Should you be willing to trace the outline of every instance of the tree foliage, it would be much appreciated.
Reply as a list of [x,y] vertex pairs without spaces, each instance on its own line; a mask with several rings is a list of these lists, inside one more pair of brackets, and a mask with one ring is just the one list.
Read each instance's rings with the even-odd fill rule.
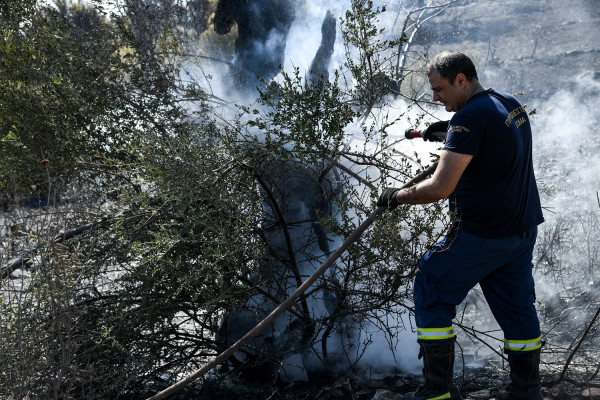
[[3,3],[0,79],[2,86],[0,102],[0,132],[2,148],[2,174],[0,185],[3,193],[20,192],[29,194],[31,185],[38,187],[49,184],[47,172],[57,179],[68,179],[72,177],[79,157],[106,157],[108,147],[118,148],[123,145],[123,136],[114,135],[113,123],[122,112],[118,91],[123,79],[118,71],[120,62],[116,46],[111,39],[108,27],[99,15],[89,10],[89,25],[85,27],[72,24],[68,17],[53,8],[38,8],[35,2],[10,1]]

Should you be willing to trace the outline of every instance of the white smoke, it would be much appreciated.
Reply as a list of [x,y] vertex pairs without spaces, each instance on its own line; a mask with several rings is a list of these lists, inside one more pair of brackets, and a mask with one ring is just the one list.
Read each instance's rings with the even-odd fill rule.
[[[600,117],[597,111],[597,99],[600,92],[600,84],[591,71],[575,77],[571,87],[559,90],[539,105],[538,113],[533,117],[536,169],[542,192],[542,204],[546,221],[541,227],[537,247],[536,287],[542,320],[542,330],[549,340],[559,343],[570,338],[564,332],[577,332],[583,329],[582,323],[587,322],[588,307],[597,295],[597,289],[600,282],[598,271],[600,256],[600,201],[598,195],[600,191],[600,159],[597,154],[600,147],[599,129]],[[562,320],[558,325],[555,318],[558,312],[563,312]]]
[[596,193],[600,190],[600,182],[598,178],[600,171],[597,151],[600,142],[598,138],[600,117],[597,106],[597,100],[600,93],[600,82],[595,80],[592,73],[585,73],[574,78],[572,88],[559,90],[542,103],[536,115],[532,117],[535,145],[535,157],[538,163],[538,175],[547,194],[543,204],[548,210],[545,217],[550,221],[559,215],[577,210],[593,212],[598,209]]

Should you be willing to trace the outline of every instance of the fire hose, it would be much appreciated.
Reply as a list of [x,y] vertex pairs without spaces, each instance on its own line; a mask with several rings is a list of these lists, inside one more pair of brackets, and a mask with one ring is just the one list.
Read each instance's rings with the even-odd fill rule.
[[[164,399],[180,390],[192,382],[201,377],[214,368],[221,364],[265,329],[274,322],[274,320],[295,303],[298,298],[303,295],[306,290],[310,288],[326,271],[364,232],[376,219],[380,215],[386,210],[386,206],[380,206],[348,236],[335,252],[332,253],[314,273],[310,276],[283,302],[278,306],[252,329],[236,342],[227,349],[218,355],[210,362],[201,368],[193,372],[164,390],[146,400],[159,400]],[[426,179],[436,170],[438,162],[436,162],[404,184],[401,189],[413,186]],[[412,130],[407,130],[404,136],[408,139],[419,137],[424,137],[420,131]],[[445,137],[445,132],[435,132],[434,135],[441,138]]]

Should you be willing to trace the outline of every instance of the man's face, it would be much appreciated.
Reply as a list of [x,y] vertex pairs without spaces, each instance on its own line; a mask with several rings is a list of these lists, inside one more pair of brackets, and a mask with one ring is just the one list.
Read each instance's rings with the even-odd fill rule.
[[455,80],[454,84],[451,84],[448,79],[442,78],[437,70],[433,70],[429,76],[430,87],[433,92],[433,100],[441,102],[445,106],[445,110],[449,112],[455,112],[462,108],[464,104],[465,91],[463,85],[459,84],[455,84],[459,81],[458,76]]

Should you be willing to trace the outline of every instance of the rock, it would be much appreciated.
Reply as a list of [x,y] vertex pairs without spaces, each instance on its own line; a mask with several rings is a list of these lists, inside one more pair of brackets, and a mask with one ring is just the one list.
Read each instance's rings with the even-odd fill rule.
[[593,387],[584,390],[581,395],[584,400],[600,400],[600,388],[597,388]]
[[466,396],[469,398],[474,399],[488,399],[491,397],[490,390],[486,389],[485,389],[470,393]]
[[553,387],[549,391],[548,395],[553,399],[558,400],[571,400],[572,396],[565,391],[561,386],[557,385]]
[[372,400],[402,400],[403,396],[400,394],[394,393],[388,390],[384,389],[377,389],[377,390]]
[[405,379],[401,377],[394,376],[394,380],[392,384],[389,386],[392,390],[396,390],[400,392],[405,391],[407,386],[411,384],[411,380]]

